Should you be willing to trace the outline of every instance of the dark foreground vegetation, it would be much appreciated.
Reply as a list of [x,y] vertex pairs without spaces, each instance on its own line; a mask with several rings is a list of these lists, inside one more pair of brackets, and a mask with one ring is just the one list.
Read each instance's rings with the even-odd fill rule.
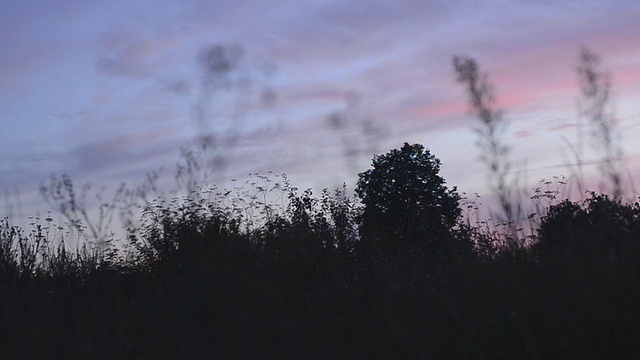
[[[474,111],[481,117],[480,136],[485,160],[494,172],[492,182],[506,220],[501,227],[491,227],[474,217],[475,204],[451,189],[439,175],[440,160],[419,144],[405,146],[374,158],[371,169],[360,174],[355,199],[344,188],[315,195],[309,190],[300,192],[283,177],[257,175],[252,183],[226,191],[198,186],[189,165],[181,167],[189,195],[182,197],[149,199],[145,196],[140,219],[124,205],[128,236],[120,242],[72,243],[77,238],[102,240],[116,205],[100,203],[98,222],[92,223],[69,177],[54,179],[42,192],[65,217],[61,225],[52,217],[36,218],[26,231],[0,220],[0,354],[1,358],[134,359],[216,358],[333,359],[617,359],[640,358],[640,204],[622,202],[614,158],[608,156],[604,173],[614,186],[614,197],[592,192],[585,201],[557,201],[558,190],[538,189],[531,198],[540,206],[535,214],[517,215],[520,208],[511,202],[505,150],[498,135],[500,113],[492,107],[492,94],[472,59],[456,58],[455,65],[459,80],[467,85]],[[527,218],[532,224],[526,236],[519,227]],[[593,86],[599,77],[587,76]]]
[[[503,234],[462,220],[457,205],[461,197],[437,175],[438,161],[419,145],[407,145],[375,160],[373,169],[361,174],[358,190],[364,206],[341,190],[315,197],[308,191],[300,193],[285,182],[268,181],[228,203],[229,193],[202,190],[180,200],[149,202],[137,232],[132,230],[127,247],[97,251],[86,246],[73,251],[52,244],[53,218],[36,220],[28,234],[4,221],[0,225],[0,350],[4,358],[358,358],[484,359],[633,358],[640,356],[640,268],[640,208],[596,193],[583,203],[566,201],[551,206],[528,246],[516,246]],[[279,206],[258,200],[275,192],[283,196]],[[418,192],[428,186],[434,192]]]

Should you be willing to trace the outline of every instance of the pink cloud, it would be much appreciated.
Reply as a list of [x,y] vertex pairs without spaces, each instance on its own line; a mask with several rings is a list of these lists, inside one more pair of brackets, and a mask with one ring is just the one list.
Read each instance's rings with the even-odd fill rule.
[[534,131],[526,130],[516,131],[515,136],[517,138],[526,138],[530,137],[535,136],[536,133]]
[[[625,69],[625,71],[617,72],[613,74],[613,78],[614,86],[619,85],[630,85],[628,84],[638,85],[640,82],[640,69],[635,68],[633,69]],[[640,66],[640,60],[638,65]]]
[[288,94],[283,100],[287,101],[287,103],[292,105],[318,101],[329,102],[345,102],[349,94],[343,90],[326,88],[315,88],[313,89],[299,89],[293,93]]
[[59,53],[59,49],[52,45],[46,45],[44,46],[36,46],[28,47],[15,51],[0,52],[0,77],[4,80],[0,82],[0,88],[4,88],[13,92],[19,92],[22,88],[24,79],[45,63],[45,59],[51,59],[51,57]]
[[445,103],[437,104],[430,104],[422,106],[417,107],[410,111],[411,115],[416,117],[425,118],[431,118],[436,117],[456,115],[465,114],[469,112],[469,106],[466,102],[462,101],[462,102]]
[[98,69],[105,74],[117,77],[124,77],[136,79],[145,77],[173,62],[177,61],[181,56],[169,52],[180,44],[181,37],[170,34],[157,34],[150,36],[135,31],[113,30],[102,34],[99,41],[101,52],[96,62]]
[[134,161],[143,162],[149,159],[166,156],[168,151],[173,153],[175,145],[174,141],[169,141],[171,144],[171,149],[160,150],[165,142],[172,139],[172,132],[168,130],[155,130],[157,131],[147,133],[140,135],[123,135],[108,139],[94,141],[77,147],[72,153],[78,158],[78,168],[82,171],[95,171],[97,170],[106,171],[110,168],[126,165],[131,166]]
[[575,128],[577,127],[577,124],[573,123],[569,123],[571,124],[564,124],[551,128],[550,131],[562,131]]

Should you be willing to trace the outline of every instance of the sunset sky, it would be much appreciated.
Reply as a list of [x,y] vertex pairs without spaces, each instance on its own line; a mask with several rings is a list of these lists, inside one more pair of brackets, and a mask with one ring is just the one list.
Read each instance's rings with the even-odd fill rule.
[[[464,88],[456,82],[451,59],[456,55],[473,56],[494,84],[499,105],[510,124],[504,137],[511,150],[514,171],[526,171],[529,189],[542,177],[570,175],[566,163],[572,161],[569,143],[575,143],[579,90],[576,66],[582,44],[601,56],[604,69],[612,74],[612,104],[627,169],[640,182],[640,38],[640,2],[628,0],[594,1],[423,1],[331,0],[283,1],[277,0],[215,1],[193,0],[169,1],[6,1],[0,3],[0,144],[0,185],[4,198],[1,215],[19,200],[23,217],[48,210],[38,194],[38,186],[52,174],[68,173],[77,181],[91,181],[114,188],[119,182],[137,183],[150,171],[163,168],[163,183],[170,187],[181,147],[194,147],[204,135],[210,135],[210,158],[217,157],[215,181],[230,187],[232,177],[242,180],[252,172],[286,172],[298,188],[338,187],[344,180],[352,190],[358,173],[368,168],[373,152],[382,153],[408,142],[420,142],[442,160],[441,174],[461,191],[486,193],[486,170],[480,162],[474,129],[477,121],[469,112]],[[234,60],[231,69],[217,73],[206,70],[206,56],[217,52]],[[587,160],[598,159],[594,152]]]

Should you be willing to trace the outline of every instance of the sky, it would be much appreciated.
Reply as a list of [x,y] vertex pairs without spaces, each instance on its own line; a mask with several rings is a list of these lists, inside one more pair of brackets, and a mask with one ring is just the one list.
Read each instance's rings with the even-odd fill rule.
[[[89,181],[113,189],[120,183],[139,184],[149,172],[162,169],[160,183],[170,189],[182,148],[196,148],[206,142],[205,158],[214,182],[224,187],[257,172],[287,173],[295,187],[316,189],[339,187],[344,181],[353,190],[359,172],[368,169],[373,154],[401,147],[404,142],[421,143],[442,161],[441,175],[460,192],[488,194],[486,166],[480,162],[475,128],[479,122],[470,112],[464,87],[457,82],[451,61],[455,55],[473,56],[494,86],[497,103],[508,125],[503,138],[509,147],[513,173],[521,177],[520,185],[531,190],[543,178],[570,174],[571,149],[576,143],[580,90],[576,69],[580,47],[586,46],[602,58],[602,69],[611,74],[611,110],[628,175],[640,179],[640,50],[640,2],[627,0],[597,1],[483,1],[319,0],[295,1],[114,0],[109,2],[6,0],[0,1],[0,144],[0,184],[4,197],[2,212],[18,218],[51,210],[37,190],[53,174],[68,174],[77,182]],[[585,171],[596,185],[598,152],[586,153]]]

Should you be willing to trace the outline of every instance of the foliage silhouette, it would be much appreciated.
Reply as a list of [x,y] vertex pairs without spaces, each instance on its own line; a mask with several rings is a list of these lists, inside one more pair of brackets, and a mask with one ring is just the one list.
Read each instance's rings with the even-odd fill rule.
[[589,262],[614,261],[620,258],[626,258],[637,259],[640,234],[640,204],[623,204],[619,198],[612,198],[605,194],[597,194],[592,192],[591,197],[581,202],[573,202],[567,199],[556,205],[550,207],[548,213],[542,220],[538,233],[537,243],[534,248],[542,257],[556,257],[564,260]]
[[450,190],[445,186],[445,181],[438,173],[440,169],[440,161],[420,144],[405,143],[401,149],[395,149],[386,154],[373,157],[372,168],[360,174],[356,191],[364,206],[362,215],[361,232],[365,240],[378,241],[384,238],[389,238],[401,243],[424,241],[430,241],[432,236],[448,233],[456,223],[461,213],[458,206],[460,199],[455,187]]
[[[267,354],[284,358],[406,357],[449,358],[573,358],[640,355],[640,348],[628,329],[640,320],[635,304],[640,300],[637,272],[638,209],[596,194],[591,203],[555,206],[544,220],[535,251],[503,252],[504,242],[496,248],[482,247],[473,252],[464,244],[505,236],[462,227],[426,236],[434,243],[463,244],[434,266],[430,251],[418,251],[418,245],[385,247],[372,252],[364,245],[371,239],[357,236],[358,214],[363,209],[342,189],[316,197],[309,191],[299,192],[289,185],[268,187],[283,192],[284,207],[260,204],[265,188],[260,190],[238,191],[244,202],[227,192],[203,190],[198,196],[149,203],[140,230],[131,238],[138,252],[129,260],[105,256],[101,262],[90,252],[52,248],[53,241],[36,219],[34,231],[26,234],[5,221],[0,223],[0,316],[0,350],[5,357],[40,358],[47,356],[125,358],[217,356],[255,358]],[[392,234],[379,240],[392,244],[398,237]],[[251,206],[262,220],[248,218]],[[574,255],[564,249],[591,249]]]

